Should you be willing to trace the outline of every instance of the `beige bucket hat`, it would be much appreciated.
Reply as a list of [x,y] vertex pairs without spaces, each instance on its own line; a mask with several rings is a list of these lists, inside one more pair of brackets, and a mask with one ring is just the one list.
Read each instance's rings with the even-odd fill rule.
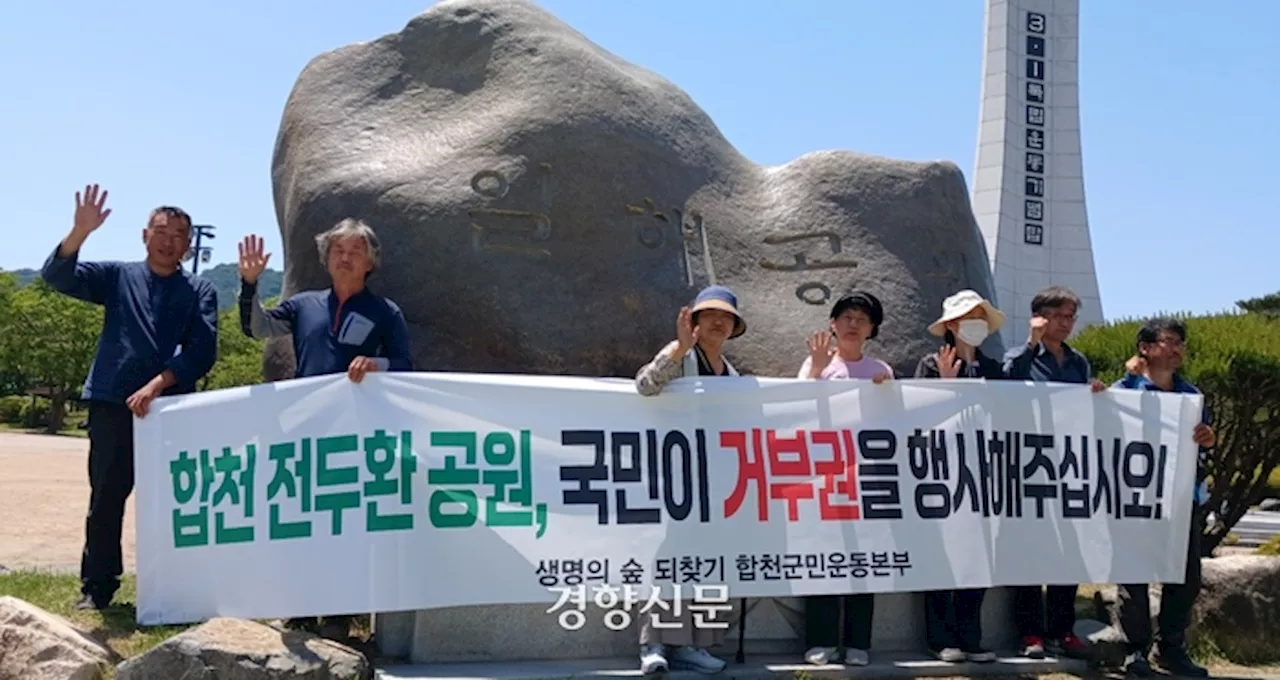
[[943,311],[941,316],[927,328],[930,333],[941,338],[946,333],[945,324],[964,316],[977,307],[981,307],[985,312],[991,334],[993,334],[1003,326],[1006,320],[1006,316],[987,300],[975,291],[966,288],[946,298],[942,305]]

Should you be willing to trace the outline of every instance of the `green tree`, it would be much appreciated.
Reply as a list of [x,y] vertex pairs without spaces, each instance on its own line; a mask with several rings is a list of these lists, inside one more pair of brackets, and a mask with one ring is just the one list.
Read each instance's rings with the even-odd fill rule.
[[93,359],[102,325],[103,311],[101,307],[80,301],[54,291],[41,279],[8,294],[7,308],[0,321],[0,353],[5,365],[22,376],[29,386],[47,388],[51,406],[46,430],[52,434],[61,430],[68,400],[72,398],[83,384]]
[[[25,395],[28,387],[26,378],[8,358],[5,352],[6,348],[5,343],[0,342],[0,397],[12,395]],[[4,319],[9,319],[13,296],[20,285],[20,280],[16,272],[0,270],[0,330],[5,327]]]
[[1280,292],[1276,292],[1265,296],[1239,301],[1236,304],[1242,309],[1248,312],[1263,314],[1274,317],[1280,317]]
[[[1211,482],[1209,506],[1216,516],[1205,529],[1203,551],[1209,555],[1254,502],[1264,494],[1269,474],[1280,465],[1280,321],[1267,315],[1249,312],[1204,316],[1172,315],[1184,322],[1188,335],[1182,375],[1201,388],[1219,441],[1206,462]],[[1109,382],[1123,377],[1125,362],[1136,353],[1136,335],[1142,321],[1127,320],[1085,329],[1072,344],[1089,358],[1099,378]]]
[[201,390],[213,390],[262,383],[262,357],[266,341],[249,338],[241,331],[238,309],[234,307],[220,313],[217,360],[212,369],[201,384]]

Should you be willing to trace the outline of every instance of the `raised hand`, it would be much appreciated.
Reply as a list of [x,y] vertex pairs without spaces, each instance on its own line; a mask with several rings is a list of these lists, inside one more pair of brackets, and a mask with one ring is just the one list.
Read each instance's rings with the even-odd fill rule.
[[264,253],[264,243],[261,237],[251,235],[245,237],[239,245],[239,274],[244,281],[250,284],[255,284],[266,267],[270,257],[270,253]]
[[810,369],[812,377],[817,377],[831,362],[835,354],[835,349],[831,347],[832,334],[828,331],[819,331],[812,334],[806,341],[809,352],[811,364]]
[[100,193],[98,184],[86,185],[83,194],[76,191],[76,205],[73,224],[73,233],[82,240],[102,225],[110,214],[112,210],[104,208],[108,192],[104,190]]
[[679,313],[677,321],[677,342],[682,354],[693,348],[697,342],[699,334],[698,328],[693,325],[692,318],[692,311],[687,307],[683,307]]
[[1029,345],[1036,345],[1041,341],[1045,334],[1048,323],[1048,319],[1042,316],[1036,315],[1030,320],[1028,342]]
[[959,375],[961,363],[957,356],[957,352],[954,346],[945,345],[938,351],[938,365],[940,377],[945,378],[955,378]]
[[1127,373],[1137,375],[1145,373],[1147,366],[1146,359],[1139,355],[1134,355],[1127,360],[1125,364],[1125,369]]

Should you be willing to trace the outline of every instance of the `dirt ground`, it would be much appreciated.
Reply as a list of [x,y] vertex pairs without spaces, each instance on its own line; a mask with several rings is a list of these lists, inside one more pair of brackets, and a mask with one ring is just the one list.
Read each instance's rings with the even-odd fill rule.
[[[0,432],[0,566],[11,569],[36,567],[62,571],[78,572],[89,492],[87,473],[88,439],[81,438]],[[134,505],[132,495],[127,505],[123,538],[125,572],[135,571]]]

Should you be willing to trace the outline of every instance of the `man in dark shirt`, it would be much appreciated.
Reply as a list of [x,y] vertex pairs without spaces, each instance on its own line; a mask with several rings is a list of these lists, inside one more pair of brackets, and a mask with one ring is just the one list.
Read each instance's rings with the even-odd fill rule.
[[[263,309],[257,294],[257,282],[271,254],[265,253],[261,237],[247,236],[240,245],[239,269],[241,278],[239,305],[241,328],[246,335],[257,338],[292,335],[296,366],[295,379],[346,372],[352,381],[359,383],[369,371],[413,371],[407,324],[399,307],[392,300],[372,293],[365,284],[380,262],[380,245],[375,233],[363,222],[348,218],[315,238],[320,258],[330,275],[332,286],[324,290],[299,292],[271,309]],[[327,616],[320,634],[332,638],[344,638],[349,635],[351,615]],[[289,619],[288,624],[295,627],[313,627],[314,619]]]
[[[1095,393],[1107,387],[1094,377],[1088,359],[1065,342],[1073,331],[1081,301],[1071,290],[1058,286],[1052,286],[1037,293],[1031,303],[1032,316],[1027,342],[1008,351],[1003,362],[1003,373],[1008,379],[1066,383],[1089,384]],[[1044,658],[1046,646],[1055,653],[1077,658],[1087,658],[1088,648],[1074,633],[1076,585],[1049,585],[1042,590],[1042,586],[1022,586],[1013,589],[1016,626],[1022,641],[1022,653],[1029,658]]]
[[248,336],[258,338],[292,335],[296,364],[295,379],[344,372],[358,383],[368,371],[412,371],[413,365],[406,321],[399,307],[389,299],[375,294],[366,287],[366,279],[375,269],[380,259],[380,245],[372,229],[359,220],[347,219],[316,238],[321,260],[330,274],[332,287],[322,290],[300,292],[268,310],[263,308],[257,294],[257,281],[270,255],[264,254],[262,238],[248,236],[240,246],[241,292],[239,302],[241,329]]
[[[1193,439],[1197,447],[1197,482],[1193,494],[1193,506],[1183,583],[1163,583],[1158,623],[1157,649],[1152,657],[1156,664],[1173,675],[1188,677],[1208,677],[1208,671],[1191,661],[1186,649],[1185,632],[1190,622],[1192,609],[1201,585],[1200,541],[1208,498],[1204,460],[1209,450],[1216,445],[1216,435],[1209,423],[1208,409],[1202,410],[1202,421],[1193,430]],[[1186,330],[1182,323],[1174,319],[1158,318],[1149,321],[1139,329],[1137,336],[1138,361],[1134,370],[1112,386],[1119,388],[1197,394],[1199,390],[1178,374],[1185,349]],[[1147,584],[1122,584],[1118,590],[1118,623],[1129,646],[1124,668],[1131,675],[1146,678],[1151,672],[1148,656],[1152,646],[1152,628]]]
[[81,244],[108,218],[111,211],[104,208],[108,193],[91,184],[82,196],[77,192],[73,227],[44,264],[42,276],[51,287],[72,297],[104,306],[104,322],[96,354],[81,397],[89,403],[89,477],[91,492],[81,567],[82,599],[75,605],[77,609],[106,608],[115,594],[123,569],[120,543],[125,505],[134,485],[133,416],[145,417],[155,397],[191,393],[215,363],[217,338],[217,293],[212,283],[186,273],[180,266],[191,245],[191,219],[182,209],[166,206],[154,209],[142,234],[148,256],[141,262],[79,262]]

